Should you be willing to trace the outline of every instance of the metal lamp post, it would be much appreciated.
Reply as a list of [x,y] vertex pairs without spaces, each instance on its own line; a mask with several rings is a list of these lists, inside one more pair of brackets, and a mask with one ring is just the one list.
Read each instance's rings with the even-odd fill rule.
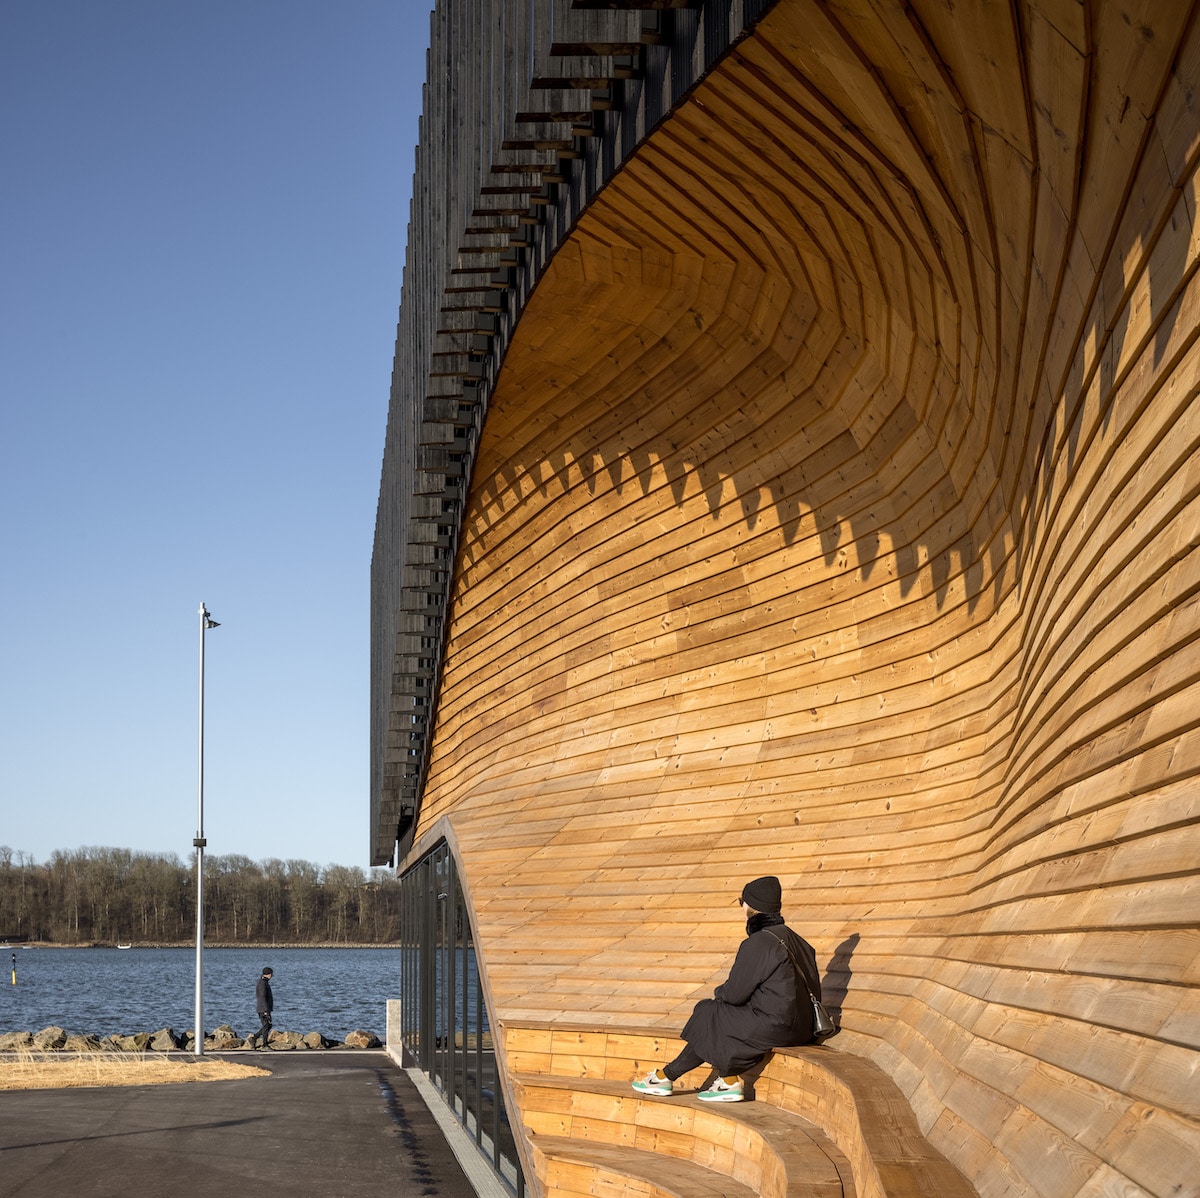
[[203,1055],[204,1042],[203,1019],[203,948],[204,926],[203,865],[205,842],[204,834],[204,688],[205,666],[205,632],[220,626],[213,620],[202,601],[200,609],[199,644],[198,805],[197,833],[192,843],[196,851],[197,911],[195,978],[194,1045],[195,1055]]

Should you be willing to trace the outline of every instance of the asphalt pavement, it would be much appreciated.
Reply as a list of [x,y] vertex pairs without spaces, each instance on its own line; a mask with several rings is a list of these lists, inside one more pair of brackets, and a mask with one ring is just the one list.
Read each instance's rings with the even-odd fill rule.
[[27,1198],[158,1198],[214,1198],[237,1195],[241,1198],[363,1198],[386,1195],[407,1198],[476,1198],[476,1193],[410,1077],[383,1051],[231,1053],[229,1059],[270,1069],[270,1077],[167,1085],[0,1092],[0,1196]]

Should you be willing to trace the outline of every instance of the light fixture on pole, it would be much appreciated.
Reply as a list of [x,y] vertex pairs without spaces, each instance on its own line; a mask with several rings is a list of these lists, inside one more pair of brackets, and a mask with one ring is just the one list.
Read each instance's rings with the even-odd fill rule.
[[195,1055],[203,1055],[204,1040],[203,1019],[203,943],[204,921],[203,868],[206,842],[204,834],[204,708],[205,648],[205,632],[220,626],[213,620],[202,602],[199,612],[200,619],[199,640],[198,811],[197,831],[193,844],[196,851],[197,913],[195,976],[194,1047]]

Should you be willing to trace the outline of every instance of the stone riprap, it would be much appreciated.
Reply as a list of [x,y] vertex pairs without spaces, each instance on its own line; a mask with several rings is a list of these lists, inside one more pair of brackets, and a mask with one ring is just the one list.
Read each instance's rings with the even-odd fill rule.
[[[0,1033],[0,1051],[67,1052],[195,1052],[195,1040],[192,1028],[180,1033],[165,1027],[154,1033],[142,1032],[126,1035],[117,1034],[100,1037],[90,1034],[73,1034],[60,1027],[50,1026],[36,1032],[20,1031]],[[346,1048],[367,1049],[382,1048],[382,1043],[374,1034],[361,1030],[351,1031],[344,1042],[330,1039],[315,1031],[304,1034],[276,1029],[271,1032],[268,1046],[273,1050],[316,1050]],[[220,1052],[248,1048],[248,1039],[241,1037],[229,1024],[223,1024],[204,1036],[204,1050]]]

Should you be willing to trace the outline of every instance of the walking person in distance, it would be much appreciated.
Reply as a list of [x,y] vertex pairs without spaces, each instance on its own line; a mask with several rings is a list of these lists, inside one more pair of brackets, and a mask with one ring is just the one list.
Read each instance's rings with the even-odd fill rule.
[[260,1019],[261,1027],[259,1032],[249,1037],[249,1044],[252,1050],[255,1046],[255,1038],[261,1038],[261,1048],[269,1048],[269,1038],[272,1026],[273,996],[271,985],[273,970],[269,967],[264,967],[256,987],[256,1009]]
[[740,1102],[745,1098],[741,1074],[755,1065],[773,1048],[809,1044],[814,1038],[812,994],[819,1001],[821,992],[815,952],[805,940],[784,924],[780,880],[772,875],[753,880],[744,887],[739,898],[748,933],[739,948],[727,980],[717,988],[713,998],[699,1001],[681,1033],[686,1046],[675,1060],[631,1084],[638,1093],[662,1096],[672,1095],[675,1080],[706,1063],[713,1067],[719,1076],[696,1097],[708,1102]]

